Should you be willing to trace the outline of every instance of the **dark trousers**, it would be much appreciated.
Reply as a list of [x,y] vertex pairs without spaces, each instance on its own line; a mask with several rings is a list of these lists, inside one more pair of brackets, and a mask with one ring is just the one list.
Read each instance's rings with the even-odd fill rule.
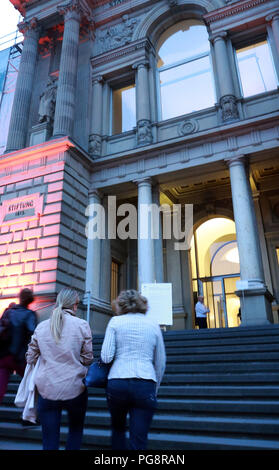
[[84,392],[74,399],[66,400],[57,400],[57,401],[45,399],[38,395],[38,413],[42,427],[43,445],[44,450],[59,450],[60,431],[60,427],[62,410],[66,410],[68,414],[69,433],[66,446],[66,450],[79,450],[81,446],[83,433],[85,413],[86,413],[88,398],[87,388]]
[[14,371],[22,377],[23,377],[25,368],[25,364],[21,364],[17,363],[12,355],[10,355],[0,358],[0,403],[1,403],[6,392],[10,376]]
[[[112,437],[112,450],[145,450],[147,446],[148,433],[154,413],[157,407],[156,392],[156,383],[150,380],[136,379],[109,379],[107,387],[107,397],[108,407],[111,415]],[[127,447],[125,434],[126,426],[126,418],[129,413],[129,444]]]
[[207,328],[207,318],[205,317],[197,317],[196,319],[196,323],[199,327],[199,329],[202,329]]

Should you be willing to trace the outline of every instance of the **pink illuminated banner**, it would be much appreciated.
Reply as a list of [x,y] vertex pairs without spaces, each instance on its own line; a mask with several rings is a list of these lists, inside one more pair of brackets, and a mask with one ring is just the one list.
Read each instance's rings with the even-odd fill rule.
[[0,225],[6,225],[37,219],[42,214],[43,202],[43,196],[40,195],[40,193],[33,194],[9,200],[5,200],[0,207]]

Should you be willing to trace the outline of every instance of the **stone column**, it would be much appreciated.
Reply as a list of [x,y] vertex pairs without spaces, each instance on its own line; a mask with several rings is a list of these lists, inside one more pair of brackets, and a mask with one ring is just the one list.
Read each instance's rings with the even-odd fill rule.
[[149,84],[148,73],[148,62],[146,61],[135,63],[132,68],[136,69],[136,103],[137,125],[137,143],[139,146],[143,145],[147,145],[151,143],[153,139],[152,136],[150,106]]
[[[98,237],[94,238],[93,231],[96,231],[97,212],[100,215],[97,211],[99,206],[101,208],[101,199],[100,194],[98,190],[92,190],[89,194],[88,222],[87,239],[87,251],[86,274],[86,293],[90,292],[90,297],[93,297],[99,299],[100,293],[100,284],[101,262],[101,244],[102,240]],[[98,219],[98,223],[100,224],[102,220]],[[99,230],[101,225],[98,225]]]
[[93,157],[97,157],[101,156],[102,144],[102,140],[101,136],[102,132],[103,98],[103,81],[102,77],[94,77],[92,83],[92,112],[91,117],[91,133],[89,139],[89,152]]
[[270,22],[272,29],[273,35],[277,50],[278,55],[279,57],[279,11],[276,11],[276,12],[268,16],[267,15],[266,21],[269,22]]
[[6,149],[6,153],[21,149],[25,147],[28,128],[28,122],[33,85],[34,76],[37,57],[39,34],[39,28],[36,18],[34,18],[30,21],[25,23],[20,23],[18,26],[19,30],[24,34],[24,42],[17,81],[16,88],[10,122],[9,131]]
[[226,41],[227,33],[225,32],[221,32],[212,36],[211,40],[214,47],[218,79],[220,90],[220,104],[222,112],[222,117],[223,121],[230,121],[238,118],[238,112],[234,86],[232,76],[230,64],[228,56]]
[[138,187],[138,282],[139,290],[141,290],[142,283],[151,283],[155,282],[154,252],[154,242],[152,238],[152,217],[151,210],[147,215],[147,209],[152,207],[152,183],[150,178],[144,178],[140,180],[135,181]]
[[103,205],[105,212],[105,220],[106,224],[105,231],[105,238],[101,240],[101,263],[102,265],[100,275],[101,273],[100,290],[100,298],[106,302],[110,305],[111,299],[111,260],[112,262],[111,253],[111,240],[109,239],[108,226],[108,202],[107,198],[103,198]]
[[175,250],[175,244],[176,240],[173,236],[172,239],[166,239],[166,275],[167,279],[166,282],[172,283],[172,292],[173,314],[173,324],[172,329],[185,329],[186,325],[186,320],[185,309],[183,303],[183,295],[182,274],[181,255],[182,251],[178,250]]
[[258,231],[249,177],[247,170],[247,159],[243,157],[237,157],[227,161],[230,172],[232,198],[240,263],[240,270],[242,286],[237,295],[239,295],[241,301],[242,317],[242,326],[266,324],[272,321],[272,316],[270,300],[270,295],[264,283],[264,272],[260,247]]
[[[154,240],[154,247],[155,269],[155,278],[157,283],[164,283],[164,274],[163,253],[162,230],[161,213],[158,214],[159,220],[159,238]],[[153,204],[156,204],[157,207],[160,208],[160,188],[158,184],[153,186],[152,198],[153,196]]]
[[78,57],[79,34],[81,17],[81,8],[79,0],[71,0],[68,4],[58,7],[59,13],[64,16],[64,30],[61,55],[59,74],[54,121],[53,137],[66,136],[72,135],[74,123],[75,104],[76,94],[77,69]]

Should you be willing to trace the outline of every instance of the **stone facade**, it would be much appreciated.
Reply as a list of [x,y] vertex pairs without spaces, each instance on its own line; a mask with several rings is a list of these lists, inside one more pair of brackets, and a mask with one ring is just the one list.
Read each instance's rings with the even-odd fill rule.
[[[85,209],[91,201],[105,204],[107,196],[116,195],[118,204],[128,202],[135,204],[167,198],[169,202],[194,204],[194,227],[212,216],[224,216],[235,220],[240,259],[240,276],[247,285],[245,290],[247,314],[243,318],[243,324],[262,324],[273,320],[271,313],[271,292],[274,304],[279,304],[279,268],[276,251],[279,246],[279,226],[278,205],[279,97],[278,88],[243,98],[234,55],[235,47],[268,38],[277,81],[279,76],[279,16],[277,0],[241,0],[237,2],[221,0],[179,0],[174,2],[149,0],[112,2],[88,0],[72,0],[64,3],[54,0],[39,0],[28,2],[11,0],[26,18],[20,27],[25,36],[6,152],[0,159],[1,203],[36,194],[43,200],[42,212],[37,218],[1,226],[1,292],[3,305],[15,297],[20,286],[32,286],[42,305],[50,305],[61,286],[70,285],[78,289],[84,302],[83,315],[90,303],[92,327],[102,333],[111,315],[110,298],[111,259],[119,263],[119,288],[138,288],[137,282],[173,282],[173,328],[193,328],[193,304],[191,271],[189,252],[174,251],[171,239],[163,242],[127,240],[86,240],[85,229],[90,216]],[[193,18],[207,26],[216,98],[215,105],[188,114],[162,120],[159,113],[156,47],[161,35],[177,22]],[[134,128],[117,134],[111,132],[111,97],[113,91],[130,84],[135,85],[136,121]],[[40,121],[40,98],[45,91],[49,78],[57,85],[50,123]]]

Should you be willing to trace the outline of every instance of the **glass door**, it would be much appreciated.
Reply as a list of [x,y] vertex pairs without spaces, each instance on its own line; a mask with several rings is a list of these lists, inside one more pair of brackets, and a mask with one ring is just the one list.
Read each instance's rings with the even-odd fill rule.
[[210,312],[207,317],[208,328],[217,328],[234,327],[239,326],[240,322],[239,314],[240,300],[235,294],[236,288],[236,282],[239,278],[239,276],[228,277],[218,276],[210,278],[206,278],[202,280],[204,300],[205,305],[209,308]]

